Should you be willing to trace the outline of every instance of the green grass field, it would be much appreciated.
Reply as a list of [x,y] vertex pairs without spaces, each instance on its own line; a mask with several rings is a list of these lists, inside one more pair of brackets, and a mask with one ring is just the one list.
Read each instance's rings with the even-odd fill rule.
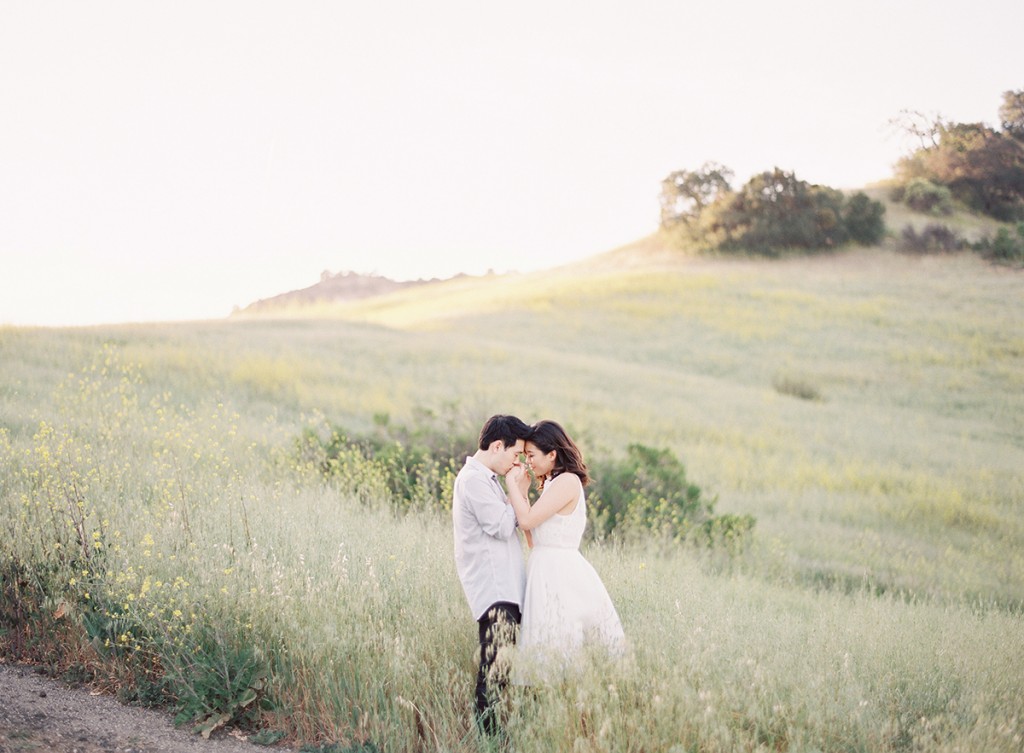
[[246,720],[269,741],[280,731],[296,744],[334,745],[333,750],[487,750],[469,720],[476,632],[454,573],[450,522],[443,509],[395,515],[372,477],[324,481],[294,449],[301,432],[420,422],[470,432],[495,411],[561,421],[591,458],[616,456],[632,442],[671,449],[721,512],[752,514],[757,520],[752,546],[734,560],[650,542],[586,547],[620,611],[632,647],[628,660],[611,666],[596,656],[573,684],[509,695],[506,724],[514,750],[647,751],[1021,751],[1024,732],[1024,273],[965,254],[912,257],[877,248],[780,261],[697,259],[655,252],[641,244],[581,264],[542,273],[455,280],[343,306],[216,322],[65,329],[0,328],[0,505],[4,551],[4,643],[10,655],[48,659],[56,672],[85,674],[139,702],[170,692],[185,713],[213,725]]

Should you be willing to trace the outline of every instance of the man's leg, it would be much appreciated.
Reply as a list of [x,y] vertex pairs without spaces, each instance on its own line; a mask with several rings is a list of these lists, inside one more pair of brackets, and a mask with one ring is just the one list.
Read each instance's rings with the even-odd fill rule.
[[480,662],[476,686],[476,713],[477,721],[486,733],[493,734],[498,730],[493,706],[498,694],[508,684],[504,668],[493,666],[499,651],[502,647],[514,645],[521,617],[519,606],[508,602],[498,602],[491,606],[479,621]]

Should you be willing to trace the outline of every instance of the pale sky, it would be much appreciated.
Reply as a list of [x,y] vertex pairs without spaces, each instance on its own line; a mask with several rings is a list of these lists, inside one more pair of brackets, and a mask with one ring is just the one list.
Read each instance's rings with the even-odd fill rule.
[[62,324],[219,318],[255,300],[313,284],[324,270],[374,272],[399,279],[547,268],[615,248],[656,230],[660,181],[671,172],[715,160],[735,170],[735,185],[777,165],[808,181],[847,189],[885,178],[909,145],[888,124],[905,108],[962,122],[996,122],[1003,91],[1024,88],[1024,2],[1011,0],[709,1],[669,0],[350,2],[0,0],[0,324]]

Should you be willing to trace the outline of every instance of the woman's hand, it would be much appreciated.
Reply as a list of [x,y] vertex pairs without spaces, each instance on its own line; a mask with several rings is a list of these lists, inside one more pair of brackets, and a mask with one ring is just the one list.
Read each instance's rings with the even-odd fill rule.
[[571,512],[578,503],[583,488],[577,475],[570,473],[564,473],[545,483],[543,491],[532,505],[519,493],[520,489],[516,484],[521,478],[520,474],[527,475],[524,468],[514,476],[514,483],[510,474],[505,477],[510,489],[509,500],[515,512],[520,528],[525,532],[536,528],[555,514]]

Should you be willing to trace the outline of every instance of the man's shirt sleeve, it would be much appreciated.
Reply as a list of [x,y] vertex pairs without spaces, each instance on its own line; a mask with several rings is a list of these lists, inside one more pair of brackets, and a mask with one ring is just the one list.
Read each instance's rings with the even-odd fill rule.
[[485,534],[502,540],[510,538],[515,529],[516,520],[513,508],[502,499],[503,494],[500,490],[497,480],[481,475],[477,475],[467,480],[466,495],[473,513]]

